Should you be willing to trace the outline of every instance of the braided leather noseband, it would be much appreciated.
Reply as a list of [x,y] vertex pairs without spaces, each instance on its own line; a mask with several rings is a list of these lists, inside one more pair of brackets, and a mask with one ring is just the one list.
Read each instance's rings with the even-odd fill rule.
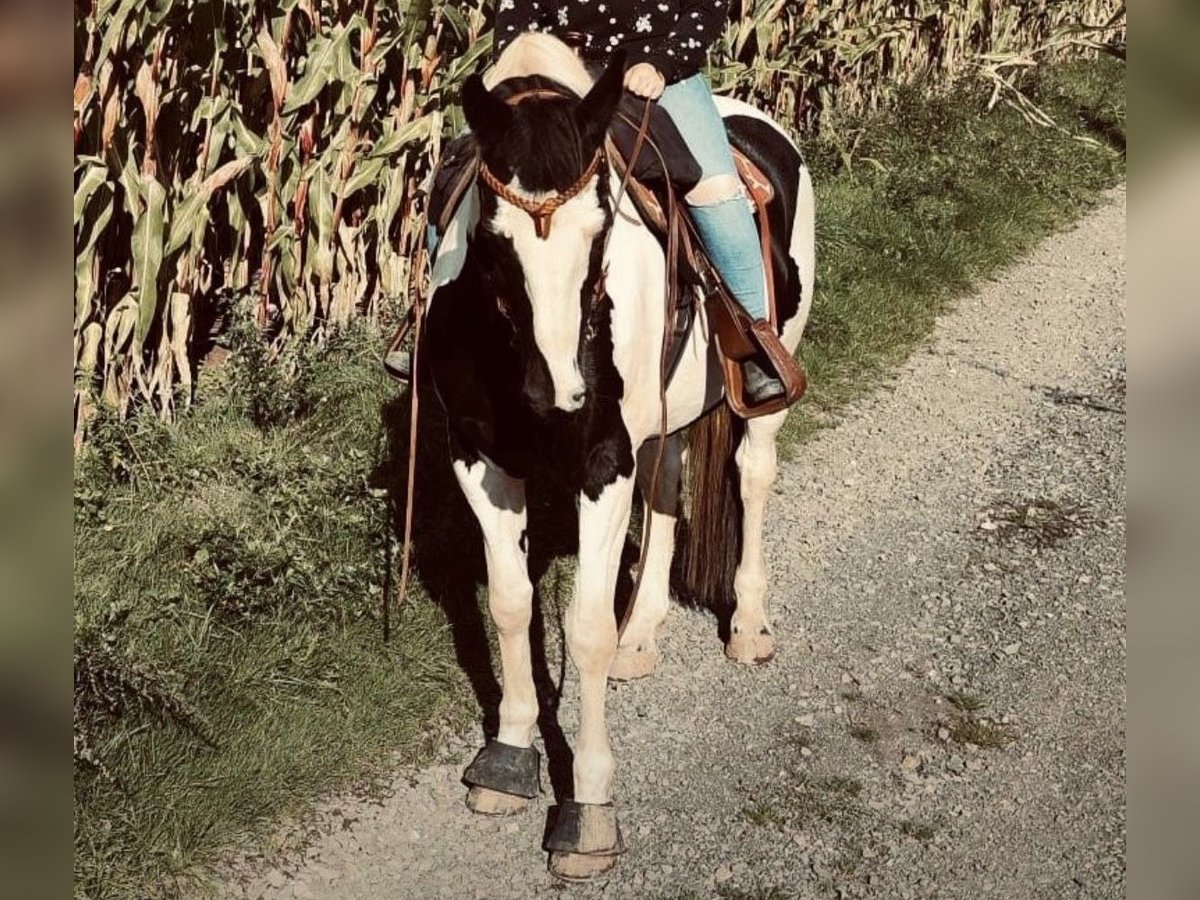
[[[602,147],[597,149],[590,163],[576,181],[563,192],[555,192],[546,198],[535,200],[518,194],[497,179],[485,162],[481,162],[479,172],[481,180],[498,196],[527,213],[532,218],[537,238],[548,239],[553,214],[564,204],[579,194],[598,171],[603,155]],[[534,89],[518,93],[506,99],[507,104],[515,105],[529,98],[562,98],[568,95],[549,89]]]

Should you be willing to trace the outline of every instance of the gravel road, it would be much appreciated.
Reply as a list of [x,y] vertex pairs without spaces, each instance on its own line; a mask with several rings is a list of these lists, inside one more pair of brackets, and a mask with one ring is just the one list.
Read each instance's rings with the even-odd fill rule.
[[[610,722],[617,763],[617,802],[629,851],[609,878],[587,886],[560,886],[547,874],[541,844],[550,796],[516,819],[478,819],[465,810],[459,777],[479,738],[474,732],[449,749],[446,764],[397,777],[383,799],[331,799],[302,851],[281,869],[242,861],[226,881],[226,896],[258,898],[523,898],[555,896],[633,898],[1122,898],[1125,894],[1125,191],[1117,190],[1093,213],[959,305],[886,385],[861,402],[785,464],[769,512],[767,536],[779,654],[768,668],[740,669],[724,660],[711,617],[675,607],[668,622],[659,672],[650,679],[611,688]],[[559,716],[570,734],[576,720],[570,680]]]

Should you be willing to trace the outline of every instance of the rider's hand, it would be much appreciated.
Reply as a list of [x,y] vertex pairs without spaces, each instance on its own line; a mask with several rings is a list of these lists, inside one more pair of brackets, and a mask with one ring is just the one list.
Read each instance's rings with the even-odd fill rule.
[[624,81],[624,87],[637,96],[653,100],[657,100],[661,95],[665,87],[665,78],[651,63],[643,62],[635,65],[626,71]]

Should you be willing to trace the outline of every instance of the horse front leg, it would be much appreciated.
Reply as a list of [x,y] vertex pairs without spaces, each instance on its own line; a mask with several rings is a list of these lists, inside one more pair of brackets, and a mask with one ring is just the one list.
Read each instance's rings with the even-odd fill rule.
[[741,556],[734,580],[736,607],[732,617],[726,653],[730,659],[742,664],[760,665],[774,658],[775,643],[766,608],[767,581],[763,537],[766,503],[775,482],[777,473],[776,437],[786,415],[786,411],[749,420],[746,425],[746,432],[736,454],[743,511],[743,539]]
[[452,464],[463,492],[482,529],[488,576],[488,606],[497,630],[501,659],[503,692],[499,710],[500,724],[497,739],[487,743],[464,773],[464,780],[470,787],[466,803],[475,812],[487,815],[511,815],[527,809],[530,799],[538,794],[540,761],[532,742],[539,708],[532,674],[529,629],[532,612],[532,585],[529,579],[526,556],[526,512],[524,483],[480,459],[470,464],[458,459]]
[[579,531],[580,553],[574,596],[564,620],[569,653],[579,677],[580,721],[574,760],[574,797],[561,805],[558,819],[546,842],[552,874],[568,880],[583,880],[610,870],[623,848],[612,799],[614,764],[605,717],[607,678],[617,650],[617,625],[613,605],[621,553],[629,523],[633,486],[632,471],[625,475],[615,471],[604,485],[586,489],[579,495]]

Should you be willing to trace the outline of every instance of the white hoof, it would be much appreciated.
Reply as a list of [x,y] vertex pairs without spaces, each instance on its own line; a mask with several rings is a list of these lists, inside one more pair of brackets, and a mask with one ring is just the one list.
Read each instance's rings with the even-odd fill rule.
[[583,854],[564,851],[551,851],[549,858],[549,871],[557,878],[572,882],[588,881],[609,871],[617,864],[617,855],[591,854]]
[[734,628],[725,649],[726,656],[731,660],[742,665],[762,665],[770,661],[775,655],[775,638],[766,627],[762,627],[756,630],[748,630],[738,627]]
[[474,813],[489,816],[510,816],[522,813],[529,807],[531,801],[527,798],[495,791],[481,786],[471,786],[468,792],[466,800],[467,807]]
[[608,674],[609,679],[617,681],[628,681],[649,676],[655,671],[660,656],[654,642],[637,645],[620,646]]

